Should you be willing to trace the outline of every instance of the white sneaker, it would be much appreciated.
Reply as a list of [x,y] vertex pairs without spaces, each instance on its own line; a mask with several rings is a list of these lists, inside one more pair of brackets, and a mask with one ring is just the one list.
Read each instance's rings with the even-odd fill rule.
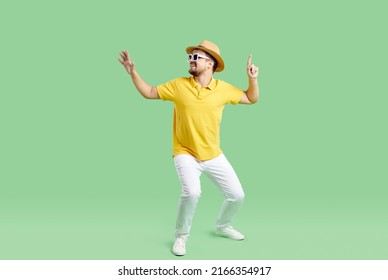
[[186,254],[186,244],[187,238],[185,237],[177,237],[174,243],[172,250],[173,254],[175,254],[177,256],[182,256]]
[[225,226],[227,227],[220,228],[216,230],[216,235],[219,236],[224,237],[235,240],[243,240],[245,236],[236,230],[231,226]]

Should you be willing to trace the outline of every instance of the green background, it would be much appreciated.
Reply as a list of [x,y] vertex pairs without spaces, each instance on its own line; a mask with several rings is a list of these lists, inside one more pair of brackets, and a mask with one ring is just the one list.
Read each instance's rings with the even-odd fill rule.
[[175,259],[171,251],[180,188],[171,156],[171,136],[173,105],[167,102],[145,100],[139,95],[117,59],[120,50],[128,49],[139,72],[149,84],[158,85],[174,78],[188,75],[185,48],[206,39],[218,43],[227,68],[214,76],[244,89],[248,86],[245,67],[248,54],[253,53],[253,63],[259,66],[260,100],[256,105],[226,106],[224,113],[221,136],[223,150],[235,168],[245,189],[246,202],[233,225],[246,235],[246,241],[237,242],[213,236],[212,231],[222,199],[216,188],[203,176],[203,194],[198,207],[184,259],[388,259],[387,149],[387,4],[383,1],[239,1],[228,3],[224,1],[3,1],[0,5],[1,50],[0,55],[0,130],[0,259]]

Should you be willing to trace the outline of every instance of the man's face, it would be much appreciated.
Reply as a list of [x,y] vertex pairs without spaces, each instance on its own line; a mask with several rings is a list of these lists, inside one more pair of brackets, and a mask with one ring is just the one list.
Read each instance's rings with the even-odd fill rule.
[[[192,75],[194,76],[198,76],[204,72],[208,69],[211,69],[211,60],[202,58],[199,57],[195,62],[193,59],[189,60],[189,67],[190,67],[188,72]],[[194,50],[193,50],[192,54],[196,53],[202,56],[208,57],[208,56],[205,51],[200,50],[196,49]]]

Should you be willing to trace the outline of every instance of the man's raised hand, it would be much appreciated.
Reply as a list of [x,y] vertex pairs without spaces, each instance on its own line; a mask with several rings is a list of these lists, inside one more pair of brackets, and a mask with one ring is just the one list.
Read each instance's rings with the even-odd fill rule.
[[122,58],[118,58],[119,61],[123,66],[128,73],[129,74],[131,74],[135,67],[135,64],[130,58],[128,51],[123,51],[120,53],[120,57]]
[[251,64],[252,56],[252,54],[250,54],[248,58],[247,67],[247,72],[249,79],[256,79],[258,75],[259,70],[258,67],[253,64]]

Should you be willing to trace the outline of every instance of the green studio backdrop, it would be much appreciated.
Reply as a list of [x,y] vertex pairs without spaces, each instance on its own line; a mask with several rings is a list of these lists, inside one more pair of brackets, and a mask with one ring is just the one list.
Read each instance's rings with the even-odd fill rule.
[[202,195],[194,220],[186,259],[388,259],[387,154],[387,86],[385,81],[387,72],[386,5],[383,1],[201,1],[40,1],[1,2],[0,7],[1,50],[0,115],[0,259],[175,259],[170,251],[173,240],[175,216],[180,190],[171,155],[172,103],[145,100],[138,93],[117,59],[121,50],[128,49],[138,71],[149,84],[158,85],[177,77],[188,76],[185,47],[207,39],[219,44],[226,66],[225,71],[214,76],[244,89],[247,87],[246,62],[249,54],[253,53],[253,63],[259,66],[260,102],[252,106],[227,106],[224,111],[220,144],[237,172],[246,192],[246,201],[233,225],[246,235],[246,240],[238,242],[217,238],[212,233],[222,197],[206,177],[202,177]]

